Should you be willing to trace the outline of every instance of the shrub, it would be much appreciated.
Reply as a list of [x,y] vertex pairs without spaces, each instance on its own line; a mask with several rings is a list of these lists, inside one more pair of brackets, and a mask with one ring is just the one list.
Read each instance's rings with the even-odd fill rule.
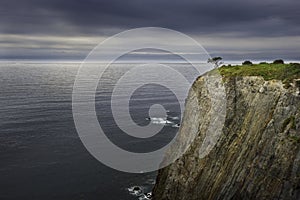
[[266,62],[261,62],[258,64],[269,64]]
[[290,63],[290,65],[296,67],[300,67],[300,63]]
[[244,65],[251,65],[254,64],[250,61],[245,61],[241,64]]
[[282,59],[278,59],[274,61],[273,64],[284,64],[284,61]]

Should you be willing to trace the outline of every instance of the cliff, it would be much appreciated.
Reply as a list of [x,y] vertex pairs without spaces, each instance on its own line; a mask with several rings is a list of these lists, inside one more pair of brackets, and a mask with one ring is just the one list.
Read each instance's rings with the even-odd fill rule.
[[[263,77],[257,76],[218,76],[210,73],[197,79],[194,83],[186,101],[186,107],[183,119],[176,142],[168,152],[174,152],[188,141],[190,133],[197,133],[196,139],[191,142],[185,154],[168,167],[159,170],[156,183],[153,192],[153,199],[158,200],[231,199],[300,199],[300,105],[299,82],[284,83],[280,80],[267,80]],[[207,151],[203,155],[203,146],[211,121],[218,122],[220,115],[225,113],[223,126],[218,128],[220,132],[215,139],[215,145],[205,147]],[[224,90],[225,94],[224,103],[218,105],[214,103],[213,99],[218,98],[218,91]],[[210,79],[215,85],[215,91],[210,90],[206,85]]]

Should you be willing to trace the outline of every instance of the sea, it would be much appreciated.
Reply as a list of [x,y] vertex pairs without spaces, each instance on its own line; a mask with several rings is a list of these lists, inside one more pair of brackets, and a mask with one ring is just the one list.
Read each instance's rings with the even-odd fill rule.
[[[74,82],[80,65],[79,63],[38,63],[6,62],[0,64],[0,199],[65,199],[73,199],[128,200],[147,199],[146,194],[151,191],[155,182],[157,172],[139,173],[128,173],[117,170],[103,164],[92,156],[81,142],[74,123],[72,111],[72,94]],[[168,92],[166,88],[149,84],[135,93],[132,99],[131,112],[133,120],[142,127],[150,123],[164,124],[163,132],[157,136],[146,140],[129,137],[125,137],[122,131],[116,124],[111,114],[111,95],[116,82],[134,65],[129,63],[119,63],[105,70],[96,92],[95,105],[99,122],[112,142],[126,150],[139,153],[158,149],[169,143],[176,134],[180,125],[181,113],[178,107],[178,101],[172,92]],[[164,105],[167,115],[163,118],[149,118],[149,105],[158,103]],[[185,76],[192,81],[196,78],[195,73],[186,73]],[[172,64],[179,69],[184,69],[184,64]],[[127,80],[128,85],[133,84],[135,80]],[[183,87],[183,92],[188,93],[187,89]],[[188,70],[182,70],[183,74]]]

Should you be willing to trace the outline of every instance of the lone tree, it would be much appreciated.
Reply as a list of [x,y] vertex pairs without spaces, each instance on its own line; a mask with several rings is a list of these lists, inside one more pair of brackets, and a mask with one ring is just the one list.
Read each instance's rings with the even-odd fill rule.
[[214,58],[209,58],[207,62],[209,63],[213,63],[215,68],[219,67],[222,63],[223,65],[223,62],[221,62],[222,58],[223,57],[212,57]]
[[248,60],[246,61],[245,61],[241,64],[244,65],[250,65],[254,64],[250,61]]

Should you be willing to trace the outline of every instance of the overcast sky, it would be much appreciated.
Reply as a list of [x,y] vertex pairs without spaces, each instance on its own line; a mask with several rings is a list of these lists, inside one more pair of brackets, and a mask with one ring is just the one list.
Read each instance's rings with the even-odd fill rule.
[[188,0],[55,0],[0,0],[0,59],[77,60],[81,60],[100,42],[110,36],[131,28],[146,27],[152,26],[168,28],[185,33],[195,39],[204,46],[211,55],[223,56],[225,60],[242,60],[246,59],[263,60],[270,60],[281,58],[288,60],[300,60],[300,0],[294,0]]

